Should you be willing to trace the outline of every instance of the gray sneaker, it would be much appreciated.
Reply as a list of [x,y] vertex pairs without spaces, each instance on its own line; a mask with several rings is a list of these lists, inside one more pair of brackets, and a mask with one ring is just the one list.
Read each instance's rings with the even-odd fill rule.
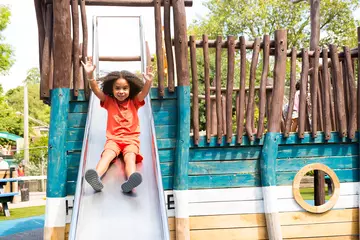
[[140,185],[142,181],[142,177],[140,173],[136,172],[132,174],[131,174],[127,181],[126,182],[122,184],[121,189],[122,187],[123,192],[127,193],[131,192],[134,188]]
[[93,169],[90,169],[86,171],[85,176],[86,181],[91,185],[93,189],[97,192],[101,191],[103,187],[103,185],[97,172]]

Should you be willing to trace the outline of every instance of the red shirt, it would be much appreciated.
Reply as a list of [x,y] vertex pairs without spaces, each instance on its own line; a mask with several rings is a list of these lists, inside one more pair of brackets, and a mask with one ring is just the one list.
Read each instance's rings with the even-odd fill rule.
[[108,140],[112,140],[119,141],[126,143],[134,143],[139,144],[140,142],[139,138],[140,134],[140,128],[138,114],[137,112],[139,108],[145,104],[145,101],[138,101],[137,98],[133,99],[128,99],[122,102],[120,102],[115,98],[106,95],[105,101],[100,103],[101,107],[105,108],[108,113],[107,125],[106,136]]

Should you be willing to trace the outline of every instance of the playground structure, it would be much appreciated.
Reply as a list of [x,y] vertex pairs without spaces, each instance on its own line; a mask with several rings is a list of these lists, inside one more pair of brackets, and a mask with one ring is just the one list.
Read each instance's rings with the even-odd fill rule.
[[[45,239],[64,239],[71,226],[85,224],[80,221],[70,221],[71,196],[83,194],[79,192],[82,177],[89,141],[90,122],[95,120],[89,102],[90,92],[81,72],[79,56],[84,60],[87,55],[87,31],[85,5],[140,6],[154,7],[156,32],[156,56],[163,56],[162,45],[160,7],[164,4],[164,26],[167,63],[167,86],[164,75],[164,63],[162,57],[157,58],[158,87],[151,90],[150,106],[155,132],[151,131],[151,137],[157,137],[155,142],[141,143],[150,145],[154,165],[159,164],[161,174],[155,171],[154,181],[164,188],[160,190],[159,211],[166,206],[168,222],[162,229],[170,234],[164,233],[163,238],[180,239],[359,239],[358,200],[359,162],[359,137],[356,130],[360,128],[360,87],[356,85],[356,76],[359,84],[360,55],[357,49],[346,47],[339,53],[336,45],[329,45],[329,49],[317,47],[313,50],[288,48],[286,30],[276,30],[272,41],[268,35],[249,41],[242,36],[238,40],[231,36],[224,42],[220,36],[215,40],[209,40],[206,33],[199,42],[191,35],[188,42],[186,28],[185,5],[191,5],[192,1],[150,1],[98,0],[80,1],[83,41],[80,54],[78,0],[72,0],[73,40],[71,37],[69,1],[37,1],[35,5],[38,17],[41,76],[41,98],[51,103],[51,119],[49,139],[49,155]],[[301,179],[308,171],[315,171],[315,203],[312,207],[302,199],[299,191]],[[296,133],[290,132],[295,93],[296,69],[301,63],[298,129]],[[287,61],[291,64],[290,73],[289,111],[281,128],[281,121]],[[198,79],[196,59],[197,48],[201,48],[204,61],[204,75],[205,93],[199,92],[199,85],[203,83]],[[325,202],[324,171],[331,179],[334,185],[332,197]],[[214,84],[210,80],[209,48],[216,48]],[[221,53],[225,48],[228,54],[226,82],[221,79]],[[263,63],[259,88],[255,86],[257,64],[261,51]],[[171,39],[170,7],[174,13],[174,40]],[[250,50],[252,54],[249,74],[246,67],[246,53]],[[206,115],[205,129],[200,128],[199,119],[200,114]],[[235,70],[240,72],[239,86],[234,85]],[[205,113],[200,113],[199,102],[205,99]],[[268,74],[273,72],[273,86],[268,85]],[[171,46],[175,46],[176,66],[172,53]],[[125,57],[112,57],[113,60],[130,60]],[[211,101],[215,101],[216,111],[211,111]],[[235,64],[238,50],[240,54],[239,65]],[[112,219],[121,218],[121,214],[113,215]],[[146,195],[140,189],[138,197]],[[211,115],[216,116],[216,132],[214,121]],[[360,28],[358,28],[358,40],[360,43]],[[146,61],[150,62],[151,57],[147,54]],[[151,164],[143,167],[149,170]],[[99,221],[106,221],[97,215]],[[175,69],[177,82],[175,87]],[[190,88],[190,70],[192,79]]]

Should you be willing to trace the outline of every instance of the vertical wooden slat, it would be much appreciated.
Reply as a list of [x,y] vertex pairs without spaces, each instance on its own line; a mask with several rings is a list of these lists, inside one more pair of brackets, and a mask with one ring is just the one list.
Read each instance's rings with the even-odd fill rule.
[[332,129],[333,131],[337,131],[338,127],[337,117],[335,109],[335,97],[334,93],[335,91],[333,83],[333,79],[331,78],[331,74],[330,69],[328,69],[329,83],[330,87],[329,92],[330,90],[330,101],[331,119]]
[[222,134],[223,136],[222,129],[222,117],[221,98],[221,48],[222,38],[221,36],[217,36],[216,43],[216,74],[216,98],[217,118],[217,142],[220,144],[222,140]]
[[42,69],[42,62],[41,58],[43,55],[42,51],[43,51],[44,42],[45,38],[45,31],[44,16],[45,18],[42,8],[43,10],[43,7],[42,0],[34,0],[34,3],[37,21],[38,29],[39,48],[39,59],[40,73]]
[[346,70],[345,68],[342,70],[347,72],[347,83],[349,89],[350,105],[350,109],[348,131],[348,137],[352,140],[355,136],[356,122],[356,92],[354,78],[352,63],[350,52],[350,50],[348,47],[344,47]]
[[339,126],[340,136],[342,137],[346,137],[347,133],[346,124],[347,126],[345,113],[344,98],[344,91],[341,76],[339,59],[336,46],[332,44],[331,43],[329,47],[330,49],[330,53],[332,64],[332,76],[334,79],[336,95],[335,101],[336,111],[338,116],[339,122]]
[[164,95],[164,85],[165,87],[164,78],[164,61],[163,56],[164,56],[163,52],[162,43],[162,31],[161,10],[161,4],[160,0],[155,0],[154,3],[154,8],[155,28],[155,35],[157,63],[158,84],[158,88],[159,96],[163,97]]
[[197,74],[196,53],[196,41],[194,36],[190,36],[190,50],[191,66],[192,80],[193,100],[192,112],[193,128],[194,135],[193,136],[195,145],[198,145],[199,139],[199,103],[198,94],[199,96],[198,89],[198,78]]
[[232,127],[233,127],[232,123],[232,119],[233,111],[232,113],[233,90],[234,72],[235,50],[235,40],[234,36],[229,36],[227,40],[228,46],[228,54],[227,79],[226,100],[226,129],[227,141],[229,144],[232,140],[232,133],[233,135]]
[[254,42],[253,49],[252,60],[250,68],[249,89],[249,95],[247,108],[246,115],[246,129],[247,135],[251,141],[255,140],[254,139],[253,132],[253,128],[254,110],[255,106],[254,102],[255,98],[255,88],[256,68],[258,63],[258,59],[260,48],[260,38],[256,38]]
[[269,64],[270,44],[270,36],[268,35],[264,35],[263,42],[263,66],[261,80],[260,84],[260,88],[259,113],[259,118],[257,136],[258,139],[262,138],[264,130],[264,123],[266,108],[266,86],[269,70]]
[[317,137],[318,113],[317,91],[318,87],[318,74],[319,60],[320,48],[316,47],[314,51],[315,51],[315,55],[313,61],[313,70],[311,78],[311,86],[310,84],[311,90],[311,98],[312,116],[312,137],[315,138]]
[[324,121],[324,125],[325,139],[328,140],[330,139],[331,125],[330,104],[330,84],[328,68],[328,49],[324,47],[323,52],[323,69],[322,73],[323,81],[323,89],[324,97],[323,106],[322,110],[323,110]]
[[318,98],[318,106],[319,112],[318,110],[319,116],[318,118],[320,131],[324,131],[324,126],[323,113],[322,108],[323,110],[323,103],[324,91],[322,77],[322,71],[319,71],[318,78],[318,83],[319,83],[317,92]]
[[166,52],[167,66],[167,76],[168,88],[169,92],[174,92],[175,89],[174,84],[174,62],[172,49],[171,28],[170,6],[170,0],[165,0],[164,3],[164,35]]
[[226,97],[223,95],[221,95],[221,99],[222,113],[221,115],[222,119],[222,124],[223,122],[222,128],[223,134],[225,133],[227,128],[226,115]]
[[211,111],[210,92],[210,84],[209,69],[210,65],[209,61],[208,44],[208,37],[207,35],[203,35],[203,47],[204,67],[204,71],[205,91],[205,102],[206,122],[206,132],[207,140],[208,144],[210,142],[211,132]]
[[50,64],[51,64],[50,58],[51,58],[52,39],[53,17],[53,8],[52,4],[50,4],[46,6],[46,10],[45,33],[45,37],[43,45],[42,55],[41,60],[42,64],[41,72],[40,93],[40,99],[50,98],[50,91],[49,84],[50,80],[51,68]]
[[289,133],[291,129],[292,118],[292,114],[294,106],[294,102],[296,90],[296,57],[297,51],[295,47],[292,47],[291,56],[291,63],[290,82],[290,90],[289,99],[288,110],[286,118],[285,128],[285,132],[284,136],[287,137],[289,136]]
[[[83,37],[82,48],[82,60],[85,64],[87,59],[88,43],[88,36],[87,19],[85,3],[85,0],[81,0],[80,2],[80,6],[82,25],[82,33]],[[86,75],[85,69],[83,67],[83,71],[84,89],[86,99],[89,99],[90,97],[90,89]]]
[[349,92],[347,74],[345,61],[343,58],[340,62],[340,70],[343,82],[342,81],[344,91],[344,95],[345,111],[346,122],[347,126],[349,126],[349,122],[350,108],[350,96]]
[[360,48],[360,27],[357,28],[358,44],[358,65],[357,72],[358,80],[357,78],[358,83],[357,90],[357,129],[360,129],[360,52],[359,54]]
[[216,104],[216,100],[215,98],[211,98],[210,101],[210,111],[211,121],[209,121],[209,124],[211,124],[211,136],[213,136],[217,135],[217,123]]
[[243,125],[244,121],[245,103],[245,94],[246,74],[246,46],[245,37],[241,36],[239,40],[240,42],[240,80],[239,101],[239,107],[237,110],[238,114],[236,115],[238,116],[237,121],[237,142],[238,144],[242,143],[243,131],[244,126]]
[[79,43],[79,19],[78,4],[78,0],[71,0],[72,19],[73,27],[73,50],[72,54],[73,68],[73,86],[74,90],[73,92],[74,96],[78,96],[78,92],[80,81],[80,71],[79,64],[80,66],[79,59],[80,54]]
[[305,125],[306,117],[306,111],[307,111],[306,107],[306,103],[307,87],[308,79],[309,63],[308,50],[306,49],[302,49],[302,70],[301,74],[300,93],[299,116],[299,120],[298,135],[300,139],[304,138]]

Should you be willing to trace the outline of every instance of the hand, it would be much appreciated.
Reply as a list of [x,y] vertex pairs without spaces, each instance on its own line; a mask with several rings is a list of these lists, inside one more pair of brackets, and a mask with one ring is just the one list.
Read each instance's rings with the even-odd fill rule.
[[143,72],[143,76],[146,81],[151,81],[153,80],[153,76],[154,76],[152,72],[152,67],[150,66],[148,66],[146,70],[146,74],[144,73]]
[[93,65],[92,62],[92,57],[88,57],[87,60],[86,64],[85,65],[83,61],[81,61],[81,62],[83,66],[87,76],[86,76],[88,80],[94,79],[93,78],[93,73],[96,68],[96,65]]

